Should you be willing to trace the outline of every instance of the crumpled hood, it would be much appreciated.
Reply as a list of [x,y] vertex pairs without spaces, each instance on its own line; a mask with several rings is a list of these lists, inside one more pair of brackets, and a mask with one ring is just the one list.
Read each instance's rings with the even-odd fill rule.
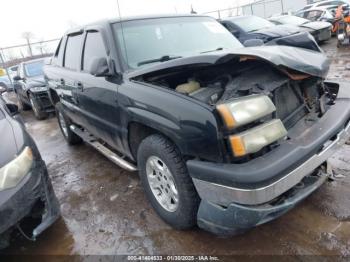
[[12,160],[18,152],[18,150],[12,127],[9,121],[5,118],[0,120],[0,132],[1,136],[0,155],[0,168]]
[[284,37],[290,35],[300,32],[300,29],[298,27],[290,25],[277,25],[267,28],[263,29],[253,32],[253,34],[259,35],[263,35],[267,36],[271,39],[272,38]]
[[196,56],[181,58],[157,64],[156,65],[143,68],[132,71],[126,74],[126,77],[130,79],[136,77],[146,74],[169,69],[183,68],[187,66],[191,67],[196,66],[201,66],[219,64],[234,60],[235,58],[238,61],[242,58],[246,57],[263,60],[279,68],[284,67],[317,77],[325,78],[328,72],[330,64],[330,60],[322,53],[306,49],[287,46],[262,46],[258,47],[251,47],[239,48],[232,50],[226,50],[203,54]]
[[317,30],[324,29],[328,28],[332,26],[330,23],[326,22],[318,21],[313,21],[315,22],[311,22],[300,25],[301,28],[304,28],[313,30]]

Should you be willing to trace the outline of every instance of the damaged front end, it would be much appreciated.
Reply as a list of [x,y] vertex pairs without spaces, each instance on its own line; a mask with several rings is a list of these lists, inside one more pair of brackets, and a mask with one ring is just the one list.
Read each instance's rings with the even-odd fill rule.
[[35,241],[38,235],[39,235],[57,220],[60,215],[59,204],[52,187],[47,171],[45,163],[41,160],[35,159],[32,163],[28,173],[14,186],[0,192],[0,249],[7,247],[10,242],[12,233],[17,229],[17,233],[21,234],[27,239]]
[[[280,119],[287,130],[292,127],[301,119],[307,117],[321,117],[332,103],[335,97],[333,91],[323,81],[329,69],[329,60],[322,54],[304,49],[289,47],[267,46],[240,49],[233,53],[218,52],[211,54],[179,59],[131,73],[130,78],[134,81],[141,82],[170,89],[216,108],[221,117],[222,133],[227,134],[236,134],[255,127],[274,119]],[[263,115],[259,116],[259,112],[252,112],[253,115],[258,117],[253,117],[242,125],[230,126],[228,122],[237,121],[233,115],[229,116],[230,106],[243,106],[236,102],[245,99],[257,100],[256,95],[268,101],[258,106],[266,107],[270,100],[273,104],[271,109]],[[228,105],[227,109],[222,105]]]
[[130,80],[173,90],[190,98],[210,106],[217,119],[218,129],[218,138],[222,143],[224,152],[222,162],[218,163],[199,158],[187,160],[187,168],[202,201],[197,215],[199,226],[214,233],[235,233],[269,221],[285,213],[323,184],[327,177],[325,162],[350,137],[350,98],[348,85],[326,82],[324,80],[328,72],[330,61],[321,53],[293,47],[266,46],[240,49],[230,53],[220,52],[194,57],[179,59],[131,73]]

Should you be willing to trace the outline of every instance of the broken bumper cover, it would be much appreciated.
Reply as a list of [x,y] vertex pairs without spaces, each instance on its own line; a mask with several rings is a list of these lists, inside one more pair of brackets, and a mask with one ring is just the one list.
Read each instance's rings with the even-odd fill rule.
[[35,204],[39,201],[45,204],[42,212],[42,216],[41,223],[34,228],[32,234],[32,238],[34,239],[53,223],[55,222],[60,215],[59,204],[52,187],[45,164],[42,160],[35,161],[35,163],[30,171],[26,176],[16,187],[9,189],[0,192],[0,236],[17,224],[24,218],[31,215],[32,210]]
[[[197,217],[199,226],[215,233],[223,231],[234,232],[238,229],[246,229],[269,221],[285,213],[321,185],[325,179],[318,178],[313,180],[309,178],[331,155],[350,138],[350,101],[349,94],[350,88],[346,93],[343,88],[339,93],[336,104],[331,107],[319,121],[290,140],[285,141],[277,148],[263,156],[242,164],[223,164],[194,160],[187,161],[187,166],[198,193],[202,199]],[[303,189],[296,189],[301,181],[305,184]],[[287,193],[292,190],[296,191],[293,196]],[[268,203],[274,203],[273,207]]]
[[232,203],[225,207],[213,203],[202,199],[197,216],[197,220],[198,226],[212,233],[220,235],[231,235],[238,234],[258,225],[266,223],[284,214],[303,200],[323,184],[328,176],[320,170],[317,175],[305,177],[302,181],[302,186],[296,188],[286,195],[285,199],[274,204],[268,204],[253,206],[248,206]]
[[35,91],[31,90],[31,91],[35,98],[37,103],[39,106],[41,111],[46,111],[44,112],[50,113],[55,111],[55,108],[51,102],[48,91]]

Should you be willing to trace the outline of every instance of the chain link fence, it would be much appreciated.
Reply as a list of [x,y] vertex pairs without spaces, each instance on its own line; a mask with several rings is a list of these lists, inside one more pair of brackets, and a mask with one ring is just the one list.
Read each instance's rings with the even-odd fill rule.
[[33,59],[51,56],[54,52],[59,42],[59,39],[53,39],[51,40],[41,41],[20,45],[5,47],[0,48],[0,68],[6,69],[5,70],[6,75],[0,77],[0,86],[5,87],[13,86],[13,82],[12,78],[16,73],[8,68],[12,68],[22,62],[24,62]]
[[53,54],[59,42],[59,39],[52,39],[50,40],[34,42],[27,44],[13,46],[5,47],[0,47],[0,59],[1,67],[6,68],[17,64],[24,61],[31,59],[49,56]]
[[312,3],[312,0],[259,0],[252,3],[225,9],[216,10],[204,13],[205,14],[212,16],[217,19],[228,17],[243,15],[254,15],[262,17],[267,18],[273,15],[282,14],[291,12],[291,13],[296,11],[302,8],[306,5]]

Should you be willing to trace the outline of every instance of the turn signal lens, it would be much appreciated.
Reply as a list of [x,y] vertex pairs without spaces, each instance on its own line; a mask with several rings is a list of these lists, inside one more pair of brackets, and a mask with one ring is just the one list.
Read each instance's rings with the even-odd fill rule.
[[221,104],[216,107],[221,116],[227,128],[230,129],[244,125],[252,122],[265,116],[270,114],[276,110],[275,106],[269,97],[265,95],[252,95],[250,96],[242,97],[225,104]]
[[237,157],[243,156],[251,153],[255,153],[259,151],[264,147],[282,138],[287,135],[287,131],[280,119],[275,119],[256,127],[244,132],[229,137],[230,142],[233,153]]

